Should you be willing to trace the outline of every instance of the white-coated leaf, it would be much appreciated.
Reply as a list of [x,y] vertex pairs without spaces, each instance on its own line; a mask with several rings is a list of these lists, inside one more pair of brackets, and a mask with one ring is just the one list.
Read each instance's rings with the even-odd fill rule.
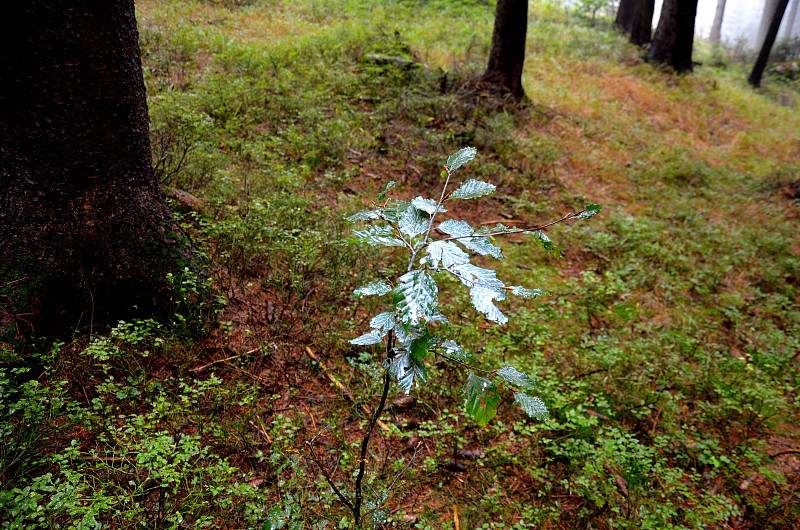
[[474,229],[466,221],[460,220],[455,220],[451,219],[441,223],[438,228],[442,231],[453,237],[462,237],[471,235],[474,233]]
[[533,380],[526,374],[517,370],[515,367],[507,366],[496,371],[495,374],[504,380],[516,386],[525,389],[533,387]]
[[426,371],[423,362],[415,357],[407,350],[400,350],[391,364],[389,370],[390,375],[396,378],[400,387],[408,395],[415,382],[419,387],[419,385],[426,382]]
[[[422,196],[416,198],[411,201],[412,205],[419,209],[424,211],[430,215],[434,214],[437,210],[437,204],[435,200],[423,198]],[[446,210],[441,206],[438,207],[438,212],[446,212]]]
[[535,298],[539,296],[543,296],[545,293],[542,289],[538,288],[532,289],[519,286],[510,286],[509,288],[514,295],[522,296],[528,298]]
[[435,322],[439,322],[447,324],[451,324],[450,323],[449,319],[445,316],[437,309],[433,312],[433,313],[428,320],[428,322],[434,323]]
[[413,334],[406,331],[405,327],[399,323],[396,322],[394,329],[395,336],[397,340],[400,344],[407,344],[409,340],[411,340]]
[[602,209],[601,205],[594,204],[590,204],[592,205],[587,206],[583,211],[577,214],[571,216],[569,219],[588,219],[599,213]]
[[388,293],[392,291],[391,286],[387,282],[383,281],[378,281],[359,288],[353,291],[353,293],[356,297],[360,297],[374,295],[383,295]]
[[414,237],[423,233],[426,231],[431,220],[431,216],[424,211],[417,208],[410,204],[401,213],[398,222],[400,229],[410,237]]
[[429,320],[435,313],[438,297],[438,288],[432,277],[424,271],[417,270],[409,272],[400,277],[394,291],[399,300],[396,306],[402,322],[418,323],[422,320]]
[[390,226],[369,226],[362,230],[353,230],[353,234],[359,239],[370,245],[391,246],[405,246],[402,240],[395,237],[393,237],[394,231]]
[[523,411],[527,413],[530,416],[542,420],[548,419],[548,411],[543,401],[537,397],[530,396],[522,392],[515,392],[514,397],[515,401],[519,404]]
[[467,147],[461,149],[449,157],[446,163],[447,168],[452,172],[473,159],[477,153],[477,149],[472,147]]
[[350,343],[357,345],[369,345],[378,343],[382,342],[384,334],[374,331],[363,335],[351,340]]
[[354,222],[362,220],[366,220],[377,219],[380,217],[377,211],[371,210],[365,210],[357,213],[351,216],[346,218],[349,222]]
[[481,268],[469,263],[457,265],[448,270],[454,274],[463,284],[471,288],[477,286],[499,292],[499,296],[498,300],[504,300],[505,296],[504,292],[505,284],[497,278],[495,271],[488,269]]
[[470,237],[458,239],[459,242],[467,248],[481,255],[489,255],[497,259],[503,258],[502,250],[491,243],[489,237],[484,236],[482,237]]
[[431,263],[433,267],[439,267],[439,262],[443,268],[449,268],[455,265],[465,264],[469,262],[469,255],[452,242],[446,241],[434,241],[427,246],[427,251],[431,259]]
[[384,312],[377,315],[371,319],[370,326],[374,329],[382,331],[384,334],[395,327],[395,316],[393,312]]
[[473,179],[471,179],[462,183],[460,187],[450,194],[449,198],[471,199],[490,194],[494,192],[496,188],[493,184]]
[[477,286],[470,289],[470,295],[471,301],[476,310],[484,314],[488,320],[493,321],[501,325],[505,324],[508,320],[506,316],[492,303],[497,300],[502,300],[502,293],[492,289],[488,289]]
[[469,360],[473,355],[463,348],[454,341],[450,339],[446,339],[448,340],[443,341],[441,345],[445,352],[448,356],[453,357],[459,360],[464,361]]
[[454,238],[465,247],[473,251],[482,255],[490,255],[498,259],[503,257],[502,250],[491,243],[488,236],[481,236],[471,237],[475,232],[473,228],[465,221],[448,220],[440,224],[438,228]]

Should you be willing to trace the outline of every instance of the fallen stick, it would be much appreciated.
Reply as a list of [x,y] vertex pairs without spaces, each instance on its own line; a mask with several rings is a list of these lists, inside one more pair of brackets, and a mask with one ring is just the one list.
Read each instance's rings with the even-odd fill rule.
[[[340,389],[343,395],[348,399],[352,401],[354,400],[352,394],[327,368],[308,346],[306,345],[305,350],[308,355],[313,361],[317,362],[323,372],[336,387]],[[380,427],[388,434],[391,430],[389,426],[378,418],[376,423]],[[365,405],[361,405],[361,409],[369,416],[373,415]]]

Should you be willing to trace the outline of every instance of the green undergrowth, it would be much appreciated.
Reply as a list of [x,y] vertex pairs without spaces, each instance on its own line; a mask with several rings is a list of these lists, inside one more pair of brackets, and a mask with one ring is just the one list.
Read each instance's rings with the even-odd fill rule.
[[[462,374],[430,362],[428,385],[412,391],[411,401],[391,401],[371,450],[367,496],[376,528],[795,528],[798,523],[798,362],[800,319],[797,178],[799,149],[796,87],[766,76],[764,89],[753,92],[737,69],[705,59],[693,75],[677,77],[641,62],[623,38],[547,3],[531,3],[524,84],[532,102],[522,107],[476,94],[471,87],[488,55],[494,4],[480,1],[145,1],[137,4],[156,170],[179,218],[211,265],[213,286],[226,303],[217,324],[200,337],[181,331],[200,317],[188,307],[171,324],[123,323],[111,333],[35,351],[3,351],[0,372],[0,528],[338,528],[348,520],[304,445],[311,438],[340,487],[353,482],[360,439],[351,436],[365,426],[380,393],[379,350],[347,343],[364,329],[378,305],[352,296],[352,289],[406,267],[397,256],[382,258],[354,241],[344,217],[371,205],[366,201],[392,179],[401,198],[429,195],[438,182],[443,156],[469,144],[479,149],[468,176],[497,184],[495,198],[450,211],[455,218],[536,224],[599,202],[605,209],[592,222],[551,228],[564,258],[505,239],[497,274],[514,284],[543,288],[550,296],[527,302],[503,302],[517,317],[502,327],[488,326],[471,311],[469,297],[444,281],[439,300],[460,331],[459,342],[492,369],[503,362],[534,376],[552,418],[546,421],[527,420],[504,392],[498,415],[483,429],[462,414]],[[348,390],[332,385],[330,373]]]

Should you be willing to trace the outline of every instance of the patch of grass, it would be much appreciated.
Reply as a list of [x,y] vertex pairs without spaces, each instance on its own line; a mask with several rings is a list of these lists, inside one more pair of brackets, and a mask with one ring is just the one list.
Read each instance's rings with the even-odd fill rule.
[[[350,297],[351,290],[398,266],[352,244],[343,217],[364,206],[360,197],[395,179],[404,198],[423,194],[436,184],[441,155],[468,144],[481,149],[470,174],[499,184],[496,198],[451,211],[454,217],[535,223],[595,201],[605,208],[591,224],[556,228],[563,261],[508,240],[499,274],[517,283],[544,287],[552,296],[515,309],[519,317],[503,329],[492,329],[473,316],[465,296],[445,287],[442,301],[464,330],[458,341],[487,359],[500,359],[536,376],[553,420],[532,423],[506,406],[486,430],[470,425],[461,413],[461,379],[438,374],[407,403],[392,404],[387,413],[392,432],[378,437],[369,457],[376,492],[380,494],[419,451],[383,506],[394,524],[424,528],[470,528],[618,527],[623,528],[794,527],[800,519],[794,454],[797,443],[800,330],[798,206],[790,197],[800,151],[796,88],[767,79],[765,90],[752,91],[736,64],[720,69],[707,60],[692,76],[675,77],[638,61],[638,52],[601,26],[586,25],[550,3],[531,4],[524,83],[532,104],[518,109],[466,96],[469,79],[480,74],[488,53],[494,7],[484,2],[253,1],[237,2],[175,0],[137,3],[156,166],[164,184],[192,194],[198,201],[179,217],[210,260],[214,287],[227,299],[217,327],[201,339],[146,323],[126,324],[109,336],[58,346],[29,365],[19,352],[5,351],[0,376],[2,424],[0,518],[26,527],[100,523],[227,528],[335,528],[345,515],[303,447],[315,435],[338,482],[349,481],[357,465],[350,435],[362,428],[379,392],[372,353],[347,344],[375,308]],[[308,346],[354,398],[350,400],[304,352]],[[401,56],[425,65],[378,64],[366,54]]]

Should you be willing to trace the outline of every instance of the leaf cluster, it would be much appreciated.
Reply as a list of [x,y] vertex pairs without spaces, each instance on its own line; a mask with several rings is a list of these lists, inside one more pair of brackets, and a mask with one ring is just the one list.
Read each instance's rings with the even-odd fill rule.
[[[380,313],[371,319],[369,332],[352,340],[354,345],[393,344],[396,337],[398,346],[388,348],[384,366],[407,395],[415,384],[427,381],[425,359],[430,353],[471,369],[462,393],[466,411],[479,425],[486,425],[496,413],[500,397],[495,379],[511,389],[516,403],[530,416],[542,419],[547,418],[547,408],[540,399],[527,394],[536,388],[533,379],[510,365],[488,373],[486,378],[475,374],[476,369],[468,365],[471,354],[445,335],[451,323],[438,309],[439,291],[436,279],[444,275],[452,276],[467,288],[473,307],[491,321],[502,326],[509,320],[496,304],[505,300],[509,294],[533,299],[544,294],[541,289],[506,285],[493,270],[477,266],[470,261],[474,254],[500,259],[504,257],[502,249],[493,243],[496,237],[514,233],[532,236],[547,252],[561,254],[543,230],[546,225],[529,229],[498,225],[476,229],[465,220],[447,219],[437,223],[437,217],[447,212],[446,206],[449,201],[475,199],[495,192],[494,184],[472,179],[465,180],[452,190],[448,190],[454,172],[472,160],[477,154],[476,148],[466,147],[448,157],[442,176],[445,182],[438,200],[420,196],[408,201],[388,197],[396,182],[389,182],[375,198],[372,209],[361,211],[347,218],[352,222],[363,222],[365,227],[353,231],[354,237],[370,246],[404,247],[410,255],[406,271],[394,279],[377,281],[353,291],[356,297],[391,295],[391,310]],[[592,205],[581,212],[564,216],[558,222],[570,219],[588,219],[600,211],[600,206]],[[440,233],[447,237],[434,238],[432,233]]]

